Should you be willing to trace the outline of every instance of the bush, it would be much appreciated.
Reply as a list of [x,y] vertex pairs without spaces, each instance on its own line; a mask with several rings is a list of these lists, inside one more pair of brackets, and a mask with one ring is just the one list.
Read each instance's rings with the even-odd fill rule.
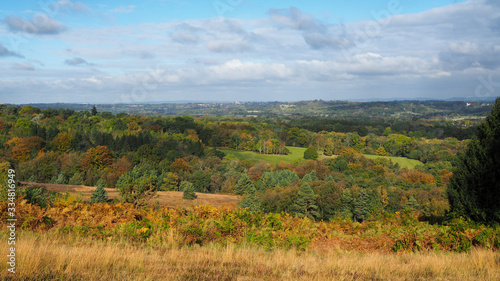
[[308,159],[315,160],[318,158],[318,153],[316,148],[312,146],[309,146],[304,152],[304,159]]

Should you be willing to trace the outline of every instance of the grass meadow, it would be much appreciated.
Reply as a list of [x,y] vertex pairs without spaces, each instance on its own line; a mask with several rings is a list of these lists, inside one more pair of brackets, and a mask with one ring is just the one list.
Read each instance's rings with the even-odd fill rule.
[[[247,151],[227,150],[229,149],[221,150],[225,153],[236,157],[241,160],[251,160],[256,162],[260,161],[264,161],[270,164],[278,164],[282,162],[282,161],[288,164],[291,163],[304,160],[303,155],[306,148],[296,147],[286,146],[291,153],[287,155],[272,155],[260,154],[256,152]],[[383,158],[391,160],[394,164],[398,163],[400,167],[405,167],[409,169],[413,169],[417,165],[422,163],[422,162],[404,157],[384,156],[373,155],[363,154],[366,158],[372,159]],[[328,156],[319,156],[320,159],[328,158]],[[329,156],[332,157],[337,157],[335,156]]]
[[[15,277],[8,272],[6,263],[0,264],[0,276],[2,280],[193,280],[366,280],[500,280],[500,252],[484,249],[474,249],[469,253],[407,253],[399,255],[392,254],[345,252],[340,250],[321,253],[310,251],[301,252],[280,249],[269,251],[259,248],[236,247],[231,244],[224,246],[206,246],[153,248],[127,243],[115,243],[104,241],[94,241],[66,235],[53,235],[28,232],[21,232],[17,246],[18,269]],[[1,237],[5,240],[7,234],[3,233]]]

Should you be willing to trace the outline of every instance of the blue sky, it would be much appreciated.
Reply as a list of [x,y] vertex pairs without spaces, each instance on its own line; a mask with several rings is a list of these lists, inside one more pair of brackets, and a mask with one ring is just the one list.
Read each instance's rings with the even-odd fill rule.
[[102,1],[41,0],[37,1],[11,1],[3,3],[0,9],[0,103],[79,102],[90,103],[142,102],[187,100],[196,101],[264,101],[395,99],[444,99],[454,97],[477,99],[499,96],[500,90],[500,5],[496,0],[442,0],[424,1],[402,0],[368,1],[291,1],[223,0],[192,1],[182,0]]

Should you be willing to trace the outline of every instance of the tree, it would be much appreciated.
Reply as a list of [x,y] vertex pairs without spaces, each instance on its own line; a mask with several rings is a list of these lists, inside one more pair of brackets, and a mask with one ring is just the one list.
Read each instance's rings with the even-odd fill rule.
[[146,169],[140,166],[135,166],[133,170],[128,172],[122,176],[121,176],[116,185],[119,190],[120,195],[123,201],[125,202],[134,204],[134,207],[141,207],[145,205],[148,200],[156,196],[156,183],[157,179],[156,170]]
[[245,194],[248,189],[253,187],[254,189],[255,187],[255,186],[249,178],[247,174],[245,173],[243,173],[236,185],[234,190],[234,194],[241,195]]
[[102,180],[103,179],[99,180],[97,184],[97,188],[92,192],[92,195],[90,199],[90,202],[95,203],[106,202],[109,200],[107,194],[107,193],[104,187],[105,187],[104,181]]
[[320,215],[317,210],[318,210],[318,206],[316,204],[316,195],[308,183],[303,183],[300,187],[297,199],[294,203],[293,208],[298,217],[307,217],[311,219],[316,219],[314,218],[320,217]]
[[91,114],[92,116],[96,116],[98,112],[96,106],[94,105],[91,110]]
[[418,210],[420,207],[420,205],[416,199],[412,196],[408,200],[404,206],[405,210],[407,207],[407,209],[414,210]]
[[240,204],[241,209],[242,208],[248,208],[248,210],[253,211],[260,211],[260,203],[256,195],[256,189],[254,186],[250,186],[246,191],[244,198]]
[[195,193],[195,189],[194,185],[190,182],[186,181],[182,181],[180,185],[180,188],[183,192],[183,199],[192,200],[196,199],[197,197],[197,195]]
[[369,212],[370,208],[369,203],[370,205],[370,198],[367,192],[363,189],[360,194],[358,198],[355,200],[354,205],[354,212],[353,212],[355,220],[362,222],[362,221],[366,220],[367,216]]
[[456,167],[453,173],[453,176],[448,186],[447,192],[450,204],[450,210],[454,215],[467,217],[476,221],[489,223],[500,222],[500,115],[500,98],[497,98],[494,106],[491,112],[484,122],[479,125],[477,135],[472,138],[465,153],[459,155]]
[[87,170],[91,169],[96,168],[100,170],[105,168],[113,164],[114,160],[109,150],[106,146],[96,146],[98,147],[88,149],[85,154],[85,157],[82,159],[81,164],[82,169]]
[[309,159],[316,160],[318,158],[318,154],[317,149],[313,146],[309,146],[304,152],[304,159]]

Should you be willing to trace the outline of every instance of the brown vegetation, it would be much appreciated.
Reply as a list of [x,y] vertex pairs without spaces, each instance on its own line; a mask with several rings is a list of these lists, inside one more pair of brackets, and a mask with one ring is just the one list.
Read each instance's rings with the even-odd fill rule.
[[[179,191],[157,191],[158,196],[148,201],[149,206],[159,203],[160,206],[175,208],[177,207],[190,208],[194,206],[204,205],[208,204],[217,207],[223,207],[231,209],[235,209],[238,201],[239,201],[241,196],[229,194],[219,194],[197,193],[197,199],[191,200],[182,199],[183,192]],[[71,195],[80,197],[84,200],[89,200],[96,187],[80,185],[69,185],[57,184],[37,183],[22,182],[20,183],[29,186],[43,186],[51,191],[61,193],[63,194],[67,192]],[[109,198],[112,199],[119,199],[119,190],[112,188],[105,188]]]
[[[18,266],[15,278],[8,272],[6,263],[0,263],[0,275],[3,280],[193,280],[422,280],[500,280],[500,252],[476,248],[469,253],[439,253],[388,255],[375,252],[361,254],[354,252],[335,251],[323,254],[312,251],[298,252],[291,250],[278,250],[268,251],[254,248],[236,247],[232,244],[222,247],[148,248],[127,243],[112,243],[104,241],[91,241],[63,235],[57,236],[22,231],[19,236],[17,247],[17,256]],[[6,232],[1,232],[1,239],[6,240]]]

